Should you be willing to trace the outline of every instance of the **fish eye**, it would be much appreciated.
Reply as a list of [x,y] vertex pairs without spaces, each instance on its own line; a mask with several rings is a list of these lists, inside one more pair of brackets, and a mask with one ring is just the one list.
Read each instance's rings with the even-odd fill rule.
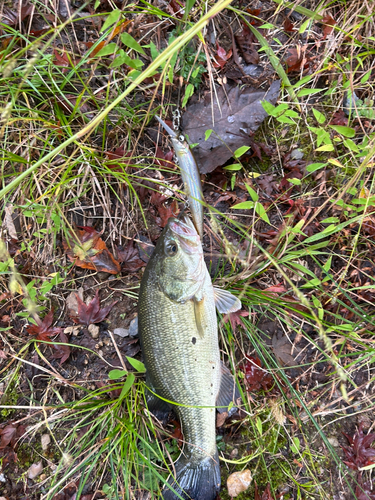
[[168,256],[172,256],[176,254],[178,250],[178,248],[175,242],[171,242],[166,245],[166,253]]
[[181,136],[180,134],[179,139],[180,142],[184,142],[185,140],[185,138],[182,134]]

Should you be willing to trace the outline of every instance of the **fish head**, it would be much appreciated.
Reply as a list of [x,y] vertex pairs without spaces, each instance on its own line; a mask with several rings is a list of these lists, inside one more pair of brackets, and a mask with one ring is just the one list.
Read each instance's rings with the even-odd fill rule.
[[169,219],[167,225],[159,239],[153,257],[155,260],[155,275],[157,278],[160,289],[171,299],[178,302],[185,302],[195,297],[199,297],[206,275],[206,268],[203,257],[203,251],[200,238],[194,226],[188,217],[186,216],[181,219],[173,218]]

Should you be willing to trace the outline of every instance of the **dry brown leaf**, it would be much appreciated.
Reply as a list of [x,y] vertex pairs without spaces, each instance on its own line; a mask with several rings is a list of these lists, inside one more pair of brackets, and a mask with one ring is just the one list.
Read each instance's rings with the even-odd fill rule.
[[63,246],[70,261],[80,268],[106,272],[112,274],[116,274],[120,273],[121,269],[119,262],[114,257],[111,252],[107,249],[105,242],[100,237],[101,233],[98,233],[94,228],[85,226],[80,229],[76,229],[75,234],[70,234],[68,240],[63,242]]
[[12,239],[17,240],[18,238],[17,232],[13,221],[13,216],[12,216],[14,209],[13,210],[13,205],[10,204],[5,207],[5,212],[4,216],[3,227],[6,228],[9,235]]
[[[217,97],[208,95],[206,100],[189,105],[182,119],[182,129],[189,137],[190,143],[199,143],[193,150],[201,173],[207,173],[222,165],[233,156],[233,152],[240,147],[246,145],[251,146],[250,131],[256,131],[267,115],[261,104],[262,99],[275,104],[279,95],[280,81],[274,81],[267,92],[257,89],[247,88],[242,92],[237,86],[225,91],[221,87],[217,92]],[[215,130],[205,142],[205,132],[210,129]]]
[[250,470],[246,469],[245,470],[238,472],[233,473],[228,477],[227,482],[228,495],[232,497],[236,497],[241,493],[247,490],[252,480],[252,476]]
[[[283,335],[279,337],[275,334],[272,339],[272,347],[275,355],[280,363],[285,366],[295,366],[296,362],[295,358],[299,355],[300,349],[293,346],[290,342],[287,337]],[[293,349],[294,356],[291,354]]]
[[40,462],[32,464],[29,469],[28,472],[28,478],[32,480],[36,478],[36,477],[40,475],[43,469],[42,461],[40,461]]

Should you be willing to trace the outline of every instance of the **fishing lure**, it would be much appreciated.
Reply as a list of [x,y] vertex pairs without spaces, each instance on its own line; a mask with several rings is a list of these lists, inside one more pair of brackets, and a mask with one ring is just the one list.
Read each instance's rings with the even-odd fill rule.
[[194,224],[201,239],[203,238],[203,212],[204,200],[201,182],[198,167],[188,143],[182,135],[178,136],[176,132],[171,129],[162,119],[157,116],[155,117],[163,127],[167,131],[171,138],[175,153],[177,157],[186,194],[188,198]]

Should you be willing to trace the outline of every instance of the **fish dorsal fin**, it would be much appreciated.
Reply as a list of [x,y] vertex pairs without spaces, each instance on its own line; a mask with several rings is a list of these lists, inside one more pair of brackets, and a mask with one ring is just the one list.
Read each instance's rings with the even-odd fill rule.
[[214,298],[216,307],[218,311],[223,314],[233,313],[241,309],[242,305],[240,300],[232,294],[226,290],[214,287]]
[[197,328],[200,338],[204,338],[204,332],[207,327],[206,323],[205,322],[205,317],[204,298],[200,299],[202,300],[193,299],[194,303],[194,311],[196,324]]
[[[228,411],[228,407],[232,402],[235,406],[238,402],[238,399],[241,397],[237,387],[233,376],[228,368],[221,361],[221,381],[219,391],[216,398],[216,406],[220,407],[222,408],[217,408],[218,412],[221,413]],[[235,412],[237,408],[233,407],[228,414]]]

